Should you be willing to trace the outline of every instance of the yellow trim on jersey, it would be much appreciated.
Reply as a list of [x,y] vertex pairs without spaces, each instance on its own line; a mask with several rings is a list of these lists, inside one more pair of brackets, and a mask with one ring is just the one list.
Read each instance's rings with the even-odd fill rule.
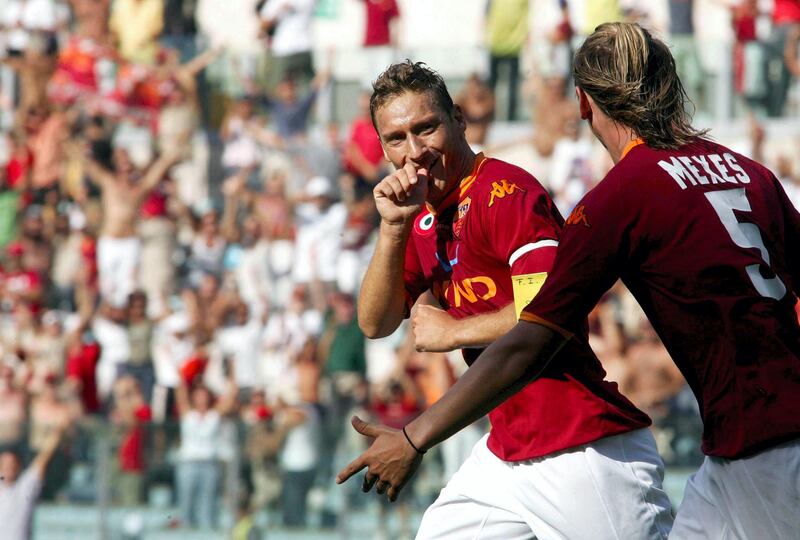
[[637,146],[644,144],[644,140],[641,138],[637,138],[637,139],[630,141],[623,150],[622,155],[621,153],[620,161],[625,158],[630,151]]
[[511,276],[516,315],[518,320],[523,310],[533,299],[540,290],[544,283],[547,277],[547,272]]

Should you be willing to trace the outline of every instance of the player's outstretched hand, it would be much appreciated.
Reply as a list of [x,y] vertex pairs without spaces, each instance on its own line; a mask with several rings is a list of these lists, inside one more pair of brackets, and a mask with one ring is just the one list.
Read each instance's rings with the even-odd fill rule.
[[428,189],[428,174],[425,168],[417,170],[413,164],[409,162],[404,167],[393,172],[375,186],[373,193],[377,209],[383,221],[391,224],[398,225],[406,224],[418,214],[426,200]]
[[378,494],[387,494],[390,501],[395,502],[401,490],[419,466],[422,456],[407,441],[402,431],[382,425],[368,423],[355,416],[351,420],[354,429],[363,435],[375,439],[368,449],[346,467],[340,471],[336,478],[337,484],[341,484],[363,469],[368,468],[362,484],[362,491],[369,492],[374,485]]
[[411,319],[412,329],[414,336],[415,349],[420,352],[447,352],[456,349],[458,344],[453,341],[456,337],[453,326],[457,321],[445,311],[432,305],[422,304],[416,306],[415,311]]

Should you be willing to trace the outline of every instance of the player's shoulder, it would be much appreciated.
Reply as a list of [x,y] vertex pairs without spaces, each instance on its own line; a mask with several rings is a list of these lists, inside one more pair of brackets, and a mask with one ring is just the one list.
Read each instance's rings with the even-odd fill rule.
[[534,187],[538,189],[543,189],[540,183],[532,174],[521,167],[499,159],[487,157],[481,165],[475,182],[484,185],[489,185],[493,182],[504,179],[518,183],[521,187]]
[[655,175],[668,176],[668,171],[677,168],[681,170],[700,171],[694,176],[714,173],[721,174],[720,167],[725,171],[743,169],[742,173],[762,179],[768,179],[774,175],[767,167],[745,155],[708,138],[699,137],[691,142],[675,149],[655,149],[641,145],[643,150],[632,156],[634,159],[620,161],[615,172],[621,178],[647,175],[651,177]]
[[493,207],[496,200],[514,196],[528,197],[546,194],[545,190],[535,177],[522,168],[501,160],[487,157],[481,165],[470,189],[470,195],[473,200],[480,199],[486,199]]

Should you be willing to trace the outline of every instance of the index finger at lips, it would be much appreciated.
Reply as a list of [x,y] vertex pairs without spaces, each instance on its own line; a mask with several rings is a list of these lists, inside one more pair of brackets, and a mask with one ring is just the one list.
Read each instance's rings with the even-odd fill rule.
[[349,479],[352,476],[367,466],[366,465],[363,455],[353,461],[343,469],[339,473],[336,478],[336,483],[339,484],[343,483]]
[[411,162],[407,162],[402,169],[406,174],[408,178],[410,184],[412,185],[416,184],[418,179],[417,176],[417,170],[415,165]]

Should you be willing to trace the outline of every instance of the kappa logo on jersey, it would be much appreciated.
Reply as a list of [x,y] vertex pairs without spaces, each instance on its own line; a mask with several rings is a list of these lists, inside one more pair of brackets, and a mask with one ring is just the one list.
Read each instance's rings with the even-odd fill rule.
[[567,225],[575,225],[582,224],[587,228],[591,227],[588,221],[587,217],[585,213],[585,205],[578,205],[572,212],[567,219],[566,222]]
[[417,234],[423,236],[427,236],[435,232],[435,219],[434,215],[427,211],[418,218],[415,223],[415,227]]
[[518,191],[525,191],[525,189],[521,188],[514,183],[510,183],[504,179],[497,182],[492,182],[492,187],[490,201],[487,207],[491,207],[494,203],[496,199],[502,199],[509,195],[511,195]]
[[489,276],[479,276],[475,277],[452,281],[446,285],[445,292],[445,298],[449,299],[452,291],[452,305],[457,308],[461,307],[463,301],[471,303],[475,303],[479,300],[488,300],[494,297],[497,293],[497,288],[495,283]]

